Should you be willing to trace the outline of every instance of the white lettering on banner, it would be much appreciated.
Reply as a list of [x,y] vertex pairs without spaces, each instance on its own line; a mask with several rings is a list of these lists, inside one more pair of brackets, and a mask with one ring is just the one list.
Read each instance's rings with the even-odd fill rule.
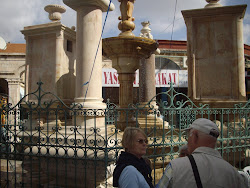
[[118,75],[116,70],[115,69],[111,69],[103,68],[102,71],[102,86],[105,87],[119,87]]
[[[188,75],[187,70],[162,70],[156,69],[155,71],[155,75],[156,87],[170,87],[170,83],[172,82],[174,87],[188,87]],[[118,74],[116,70],[112,68],[103,68],[102,71],[102,86],[105,87],[119,87]],[[135,73],[135,80],[133,84],[134,87],[139,87],[139,71],[138,69]]]

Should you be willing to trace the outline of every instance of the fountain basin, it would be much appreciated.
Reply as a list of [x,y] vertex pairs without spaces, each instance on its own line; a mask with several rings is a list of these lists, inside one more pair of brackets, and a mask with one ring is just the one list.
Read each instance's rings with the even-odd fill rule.
[[112,66],[117,70],[118,74],[121,73],[134,73],[139,67],[140,58],[141,59],[150,57],[153,52],[157,49],[158,45],[158,43],[154,40],[146,38],[141,37],[129,36],[120,36],[116,37],[106,38],[102,40],[103,46],[103,52],[104,56],[105,56],[112,60]]

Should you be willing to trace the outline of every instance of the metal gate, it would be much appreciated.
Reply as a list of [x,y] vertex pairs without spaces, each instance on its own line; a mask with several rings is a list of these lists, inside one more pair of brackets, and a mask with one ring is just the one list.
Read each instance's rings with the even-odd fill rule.
[[[218,125],[221,132],[216,149],[220,152],[223,158],[240,170],[250,164],[250,148],[249,103],[236,105],[232,108],[224,108],[216,109],[204,104],[197,106],[184,94],[176,92],[172,86],[167,92],[157,94],[145,107],[140,104],[132,105],[125,109],[121,109],[108,101],[106,109],[85,109],[83,105],[75,104],[68,106],[60,99],[51,93],[42,91],[40,82],[37,91],[27,95],[14,106],[10,104],[4,105],[0,108],[1,120],[1,128],[0,133],[1,149],[0,153],[1,163],[0,179],[2,188],[7,187],[51,187],[55,188],[64,187],[112,187],[112,173],[114,169],[116,160],[122,150],[121,141],[124,126],[137,126],[145,130],[149,140],[147,155],[151,162],[154,185],[160,179],[166,165],[179,154],[179,148],[186,142],[183,130],[197,118],[204,117],[213,120]],[[161,95],[165,95],[166,101],[160,101]]]

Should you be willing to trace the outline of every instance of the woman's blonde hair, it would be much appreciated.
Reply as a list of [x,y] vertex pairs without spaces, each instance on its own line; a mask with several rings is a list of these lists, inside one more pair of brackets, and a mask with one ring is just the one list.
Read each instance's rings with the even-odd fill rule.
[[133,148],[134,144],[134,140],[137,133],[141,133],[145,138],[146,139],[147,139],[147,135],[145,133],[142,129],[135,127],[127,127],[126,129],[125,127],[124,133],[122,139],[122,143],[123,149],[124,147],[126,152],[126,149],[131,148]]

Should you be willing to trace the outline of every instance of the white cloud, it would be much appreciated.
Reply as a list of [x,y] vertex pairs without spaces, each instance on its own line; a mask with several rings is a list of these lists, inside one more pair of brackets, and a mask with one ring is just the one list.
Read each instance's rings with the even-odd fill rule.
[[[175,3],[176,1],[156,0],[152,4],[153,0],[136,0],[134,6],[135,4],[133,15],[135,18],[136,29],[132,32],[137,36],[139,35],[142,28],[141,23],[143,21],[150,21],[151,25],[150,26],[154,38],[159,39],[168,39],[172,32],[174,15],[175,15],[174,29],[174,33],[180,30],[185,31],[185,24],[180,10],[188,9],[203,8],[207,2],[200,0],[201,1],[193,0],[181,0],[177,1],[176,13],[175,12]],[[107,31],[111,31],[109,35],[116,36],[119,31],[114,32],[117,28],[118,22],[119,24],[118,17],[120,14],[119,4],[118,1],[113,1],[116,7],[116,10],[110,13],[109,19],[113,21],[107,22],[105,36],[110,32]],[[186,33],[183,33],[181,37],[186,36]],[[177,40],[179,35],[174,35]]]
[[[11,0],[7,2],[9,3],[3,3],[2,1],[0,8],[0,27],[1,27],[0,31],[0,35],[7,41],[8,41],[12,42],[19,39],[19,38],[23,38],[22,34],[20,32],[21,29],[23,29],[23,26],[26,25],[30,24],[36,16],[35,12],[31,12],[32,7],[35,7],[36,3],[32,2],[28,2],[28,0],[20,1],[15,1]],[[27,6],[23,6],[24,3]]]
[[243,27],[244,25],[243,29],[244,39],[244,43],[250,45],[250,13],[246,13],[244,17],[243,24],[244,24]]
[[245,23],[243,32],[244,34],[244,43],[250,45],[250,24],[246,24]]
[[61,0],[32,0],[34,1],[28,0],[17,1],[15,0],[9,0],[7,1],[1,2],[0,11],[0,36],[2,36],[6,41],[7,42],[13,42],[11,43],[20,42],[25,42],[23,34],[19,31],[22,30],[26,26],[34,25],[49,22],[48,15],[48,13],[44,11],[44,7],[49,4],[63,4]]
[[[14,0],[1,1],[0,12],[0,35],[8,42],[25,42],[24,38],[20,31],[26,26],[35,25],[50,22],[48,18],[48,13],[44,11],[44,7],[49,4],[57,4],[62,5],[66,8],[66,12],[62,16],[62,23],[69,27],[76,25],[76,12],[62,2],[64,0],[24,0],[20,1]],[[164,0],[136,0],[135,3],[134,13],[136,28],[133,32],[136,36],[138,36],[142,27],[141,24],[142,21],[150,21],[151,25],[152,33],[155,39],[171,39],[175,6],[175,0],[168,1]],[[178,0],[177,2],[174,26],[173,40],[186,40],[186,26],[180,10],[184,10],[202,8],[207,4],[205,0]],[[108,18],[106,23],[103,38],[117,36],[120,32],[118,29],[118,24],[119,22],[118,17],[120,14],[119,4],[118,0],[112,0],[116,7],[114,11],[109,12]],[[245,39],[249,44],[250,37],[247,31],[249,31],[250,17],[248,7],[244,20],[244,35]],[[221,0],[220,3],[224,5],[242,4],[247,3],[249,0],[231,0]],[[104,21],[106,13],[103,13],[103,21]]]

